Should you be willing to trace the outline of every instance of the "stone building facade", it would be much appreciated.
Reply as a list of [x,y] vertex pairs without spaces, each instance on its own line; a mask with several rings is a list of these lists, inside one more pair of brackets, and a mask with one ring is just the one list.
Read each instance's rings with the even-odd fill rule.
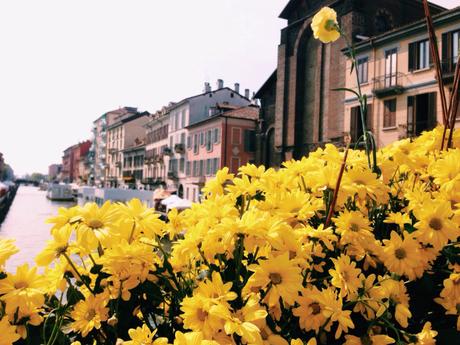
[[[310,27],[313,16],[322,6],[329,6],[337,11],[339,23],[346,35],[356,41],[375,36],[424,17],[422,2],[415,0],[382,0],[378,1],[362,0],[290,0],[279,17],[287,20],[287,25],[281,32],[281,41],[278,48],[278,65],[275,74],[270,77],[256,96],[261,100],[261,122],[257,155],[258,163],[274,166],[279,165],[282,161],[302,157],[324,142],[342,142],[344,124],[343,120],[345,93],[332,90],[345,86],[346,58],[340,51],[347,46],[343,38],[331,44],[323,44],[314,38]],[[440,13],[444,8],[431,4],[432,14]]]

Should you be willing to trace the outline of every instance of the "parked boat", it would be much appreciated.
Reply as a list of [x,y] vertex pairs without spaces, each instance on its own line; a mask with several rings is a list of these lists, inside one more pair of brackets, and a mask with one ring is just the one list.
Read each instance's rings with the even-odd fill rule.
[[46,197],[51,200],[54,201],[74,201],[75,199],[74,195],[73,194],[72,189],[69,185],[63,184],[50,184],[47,191]]

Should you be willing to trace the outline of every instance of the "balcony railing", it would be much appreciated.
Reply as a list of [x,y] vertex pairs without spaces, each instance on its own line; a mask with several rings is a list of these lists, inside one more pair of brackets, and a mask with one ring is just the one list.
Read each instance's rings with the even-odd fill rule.
[[381,98],[389,96],[402,94],[404,92],[403,81],[405,75],[401,73],[395,72],[397,73],[387,74],[373,79],[373,83],[374,81],[373,92],[377,98]]
[[169,156],[173,154],[173,153],[170,147],[164,147],[163,150],[163,154],[165,155],[169,155]]
[[175,152],[181,154],[185,153],[185,145],[182,143],[179,143],[175,144],[174,148]]
[[168,178],[172,180],[176,180],[178,179],[178,175],[176,171],[168,171]]
[[443,73],[444,81],[451,82],[453,81],[453,75],[455,71],[457,61],[458,57],[454,58],[444,59],[441,62],[441,68]]
[[116,162],[115,165],[117,167],[121,167],[122,165],[122,163],[120,162]]
[[109,154],[116,154],[117,153],[117,149],[113,148],[111,148],[107,151],[109,151]]

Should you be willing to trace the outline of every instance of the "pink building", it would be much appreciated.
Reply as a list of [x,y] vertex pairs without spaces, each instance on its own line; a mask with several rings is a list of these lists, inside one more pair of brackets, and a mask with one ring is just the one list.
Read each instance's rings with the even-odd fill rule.
[[255,161],[255,132],[259,114],[259,107],[252,105],[238,108],[222,104],[217,106],[213,114],[208,118],[187,127],[188,131],[186,150],[185,180],[179,182],[184,187],[184,198],[196,202],[200,200],[201,190],[207,180],[212,179],[218,170],[226,166],[235,174],[240,166]]

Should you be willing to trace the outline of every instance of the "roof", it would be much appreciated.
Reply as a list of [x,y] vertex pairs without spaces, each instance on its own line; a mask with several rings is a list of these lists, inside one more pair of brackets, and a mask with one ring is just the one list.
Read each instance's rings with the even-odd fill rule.
[[117,109],[109,111],[106,112],[97,118],[93,123],[95,123],[104,117],[106,117],[107,114],[116,114],[123,115],[129,113],[136,113],[138,108],[134,107],[124,106],[126,107],[121,107]]
[[143,111],[145,112],[127,113],[119,117],[114,123],[107,127],[108,130],[112,129],[121,125],[132,121],[144,116],[148,116],[151,114],[147,111]]
[[206,92],[196,95],[186,98],[172,105],[171,106],[169,109],[170,111],[182,105],[195,98],[197,98],[208,94],[213,93],[219,92],[223,90],[227,90],[232,92],[236,94],[242,98],[247,100],[248,102],[252,101],[234,90],[228,87],[224,87],[219,89]]
[[277,69],[275,69],[275,70],[270,76],[264,83],[256,93],[255,96],[255,98],[261,98],[261,94],[264,93],[271,83],[277,80]]
[[231,118],[247,120],[257,121],[259,117],[259,112],[260,108],[258,106],[250,104],[252,105],[242,107],[235,109],[221,112],[215,115],[206,118],[201,121],[191,124],[185,128],[192,128],[201,125],[206,122],[220,118]]
[[[408,36],[415,35],[423,32],[427,33],[426,24],[426,19],[424,18],[417,21],[384,33],[380,35],[372,37],[369,39],[355,44],[356,53],[368,50]],[[450,9],[432,16],[434,26],[436,31],[436,26],[460,20],[460,6]],[[347,53],[348,49],[346,48],[341,51]]]
[[[289,19],[290,14],[293,9],[295,9],[302,0],[290,0],[283,10],[279,16],[279,18],[285,19]],[[443,7],[438,5],[431,2],[428,2],[431,8],[439,11],[443,11],[447,9]],[[324,1],[324,3],[317,7],[331,6],[331,4],[339,1]],[[416,2],[421,4],[423,0],[405,0],[403,1],[410,2]]]

